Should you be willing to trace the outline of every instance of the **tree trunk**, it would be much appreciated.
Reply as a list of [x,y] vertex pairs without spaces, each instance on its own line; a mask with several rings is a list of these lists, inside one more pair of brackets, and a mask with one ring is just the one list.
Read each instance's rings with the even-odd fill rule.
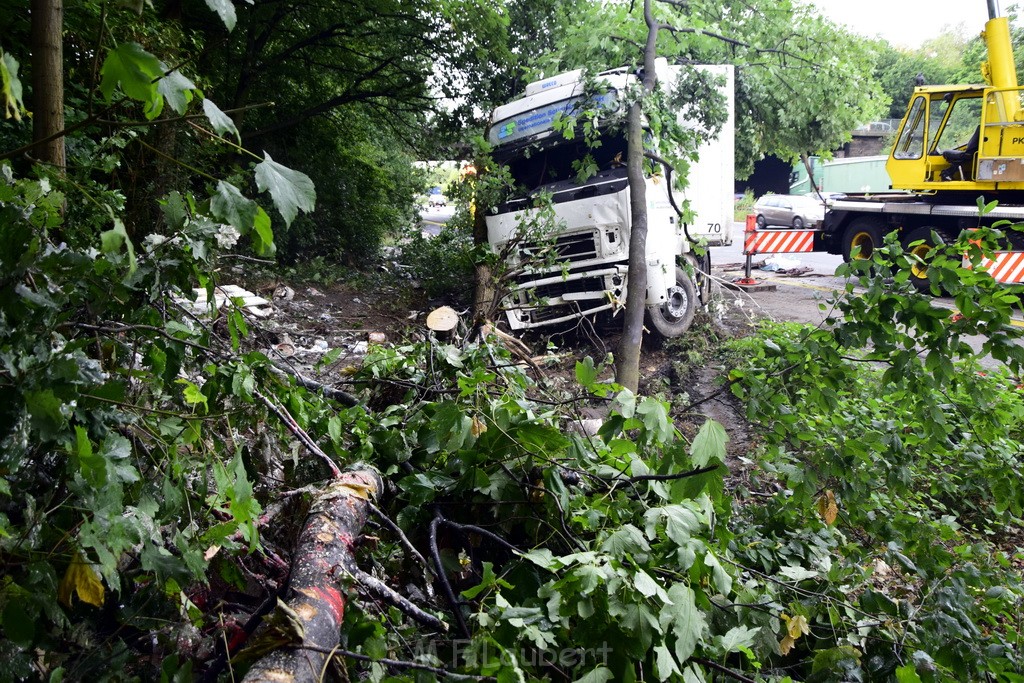
[[646,306],[647,275],[646,260],[647,216],[645,179],[643,169],[643,146],[642,111],[640,103],[633,103],[628,114],[628,131],[627,174],[630,191],[630,204],[631,224],[629,236],[629,259],[626,302],[623,331],[615,357],[617,383],[637,393],[639,381],[639,366]]
[[820,190],[817,185],[814,178],[812,166],[810,162],[809,156],[806,152],[800,155],[800,158],[808,174],[809,186],[814,193],[820,196]]
[[329,653],[338,646],[346,599],[338,583],[357,574],[354,556],[355,541],[366,520],[369,500],[380,490],[382,483],[378,475],[370,471],[346,472],[318,496],[312,507],[298,542],[292,563],[292,570],[286,597],[290,615],[299,626],[293,630],[301,631],[301,639],[296,633],[285,645],[256,662],[243,680],[247,682],[273,682],[316,683],[322,680]]
[[56,135],[64,130],[62,29],[63,17],[62,0],[31,0],[32,90],[33,143],[54,137],[37,148],[38,158],[63,172],[66,166],[64,137]]
[[[493,270],[486,260],[482,259],[475,264],[475,288],[473,310],[473,319],[477,322],[491,321],[497,312],[498,303]],[[480,194],[474,190],[474,198],[472,207],[473,233],[474,246],[478,248],[488,244],[488,235],[485,216],[488,207],[482,206]],[[483,169],[487,167],[481,160],[474,164],[477,171],[474,188],[479,187],[483,179]]]
[[[629,241],[629,257],[626,306],[623,331],[616,353],[616,382],[636,393],[639,382],[639,366],[643,335],[644,314],[646,310],[647,284],[646,247],[648,224],[645,181],[643,167],[644,155],[642,121],[642,103],[636,102],[630,108],[628,116],[628,132],[627,175],[631,198],[630,202],[631,222]],[[644,95],[653,92],[656,81],[655,65],[657,36],[659,25],[654,19],[650,0],[644,0],[644,17],[649,30],[643,56],[644,68],[642,84]]]

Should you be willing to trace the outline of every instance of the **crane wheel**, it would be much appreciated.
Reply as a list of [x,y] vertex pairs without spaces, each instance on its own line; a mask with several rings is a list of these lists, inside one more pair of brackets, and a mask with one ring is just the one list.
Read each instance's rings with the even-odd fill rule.
[[870,260],[874,250],[882,246],[882,227],[878,221],[870,218],[859,218],[851,223],[844,233],[842,245],[842,253],[845,263],[854,260]]
[[911,263],[909,280],[920,292],[925,293],[932,290],[931,283],[928,274],[928,267],[927,262],[934,256],[933,251],[938,247],[954,243],[956,238],[947,231],[941,228],[930,226],[921,226],[910,231],[902,240],[903,248]]

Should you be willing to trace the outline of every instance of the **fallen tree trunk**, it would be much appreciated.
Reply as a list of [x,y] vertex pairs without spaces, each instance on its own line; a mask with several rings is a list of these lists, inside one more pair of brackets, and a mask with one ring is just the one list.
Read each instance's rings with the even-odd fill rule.
[[370,499],[376,496],[382,485],[379,475],[371,471],[344,472],[324,490],[314,502],[296,547],[285,605],[277,608],[287,613],[290,628],[286,638],[276,633],[280,647],[256,662],[244,678],[246,682],[279,682],[312,683],[322,681],[329,653],[338,646],[341,624],[344,616],[345,598],[339,587],[339,581],[360,574],[354,559],[355,542],[366,520]]

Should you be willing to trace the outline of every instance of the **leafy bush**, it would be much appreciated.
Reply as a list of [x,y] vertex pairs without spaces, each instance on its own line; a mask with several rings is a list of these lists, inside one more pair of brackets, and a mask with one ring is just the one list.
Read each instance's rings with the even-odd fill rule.
[[[762,425],[763,449],[752,486],[775,486],[777,491],[761,504],[748,502],[737,515],[744,521],[733,545],[738,555],[766,572],[784,571],[787,565],[816,568],[797,598],[814,640],[807,639],[813,672],[827,647],[857,647],[857,656],[845,664],[846,675],[872,679],[895,676],[900,680],[975,680],[990,675],[1002,680],[1019,680],[1021,667],[1017,613],[1022,596],[1019,549],[1002,539],[1021,525],[1024,491],[1019,482],[1024,403],[1014,372],[1019,371],[1021,356],[1007,325],[1014,297],[978,270],[979,248],[965,241],[932,252],[927,263],[929,280],[943,285],[971,317],[960,318],[908,284],[909,261],[893,238],[874,260],[842,267],[852,277],[845,294],[830,302],[834,312],[823,329],[792,325],[767,325],[759,336],[732,343],[742,361],[732,372],[733,392],[744,400],[751,418]],[[986,353],[1009,361],[1010,371],[983,369],[978,363]],[[980,354],[961,341],[961,335],[982,332],[987,339]],[[973,235],[989,248],[999,232],[983,231]],[[970,270],[961,265],[964,252],[975,262]],[[891,273],[897,267],[894,278],[871,277],[870,272]],[[854,294],[854,281],[865,289]]]
[[746,188],[741,198],[735,200],[734,213],[734,219],[737,221],[744,221],[747,215],[751,213],[756,200],[751,190]]

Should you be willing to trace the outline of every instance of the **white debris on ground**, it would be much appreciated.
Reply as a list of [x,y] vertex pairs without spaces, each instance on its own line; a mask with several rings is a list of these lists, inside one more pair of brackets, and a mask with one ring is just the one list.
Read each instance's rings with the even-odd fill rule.
[[[273,307],[276,311],[268,319],[259,321],[259,334],[254,338],[266,340],[265,353],[281,368],[336,388],[349,390],[346,383],[354,368],[361,365],[371,346],[387,344],[390,340],[386,334],[373,326],[373,322],[361,315],[365,303],[357,298],[346,299],[351,303],[339,302],[334,294],[328,295],[312,287],[291,287],[280,285],[274,289]],[[358,313],[354,313],[352,304],[356,305]]]
[[767,259],[758,267],[762,270],[770,272],[779,272],[788,271],[800,266],[800,262],[797,258],[777,255],[766,258]]
[[[272,313],[272,309],[266,307],[272,302],[236,285],[222,285],[214,288],[214,311],[220,310],[231,301],[240,300],[240,306],[258,318],[266,318]],[[182,296],[175,297],[175,301],[195,315],[200,316],[210,315],[210,307],[207,290],[203,288],[194,288],[195,301],[191,300]]]
[[[222,285],[214,288],[214,306],[211,310],[206,289],[194,288],[194,301],[183,295],[175,296],[175,302],[197,318],[211,319],[219,311],[233,304],[240,306],[248,318],[250,331],[249,339],[275,363],[290,371],[331,385],[343,381],[353,368],[360,365],[372,344],[386,344],[389,338],[383,332],[364,325],[363,316],[344,313],[345,304],[337,305],[323,293],[311,287],[297,289],[281,284],[266,290],[270,299],[236,285]],[[365,302],[353,297],[351,303],[363,308]],[[322,363],[330,352],[331,363]],[[412,312],[410,320],[420,314]]]

